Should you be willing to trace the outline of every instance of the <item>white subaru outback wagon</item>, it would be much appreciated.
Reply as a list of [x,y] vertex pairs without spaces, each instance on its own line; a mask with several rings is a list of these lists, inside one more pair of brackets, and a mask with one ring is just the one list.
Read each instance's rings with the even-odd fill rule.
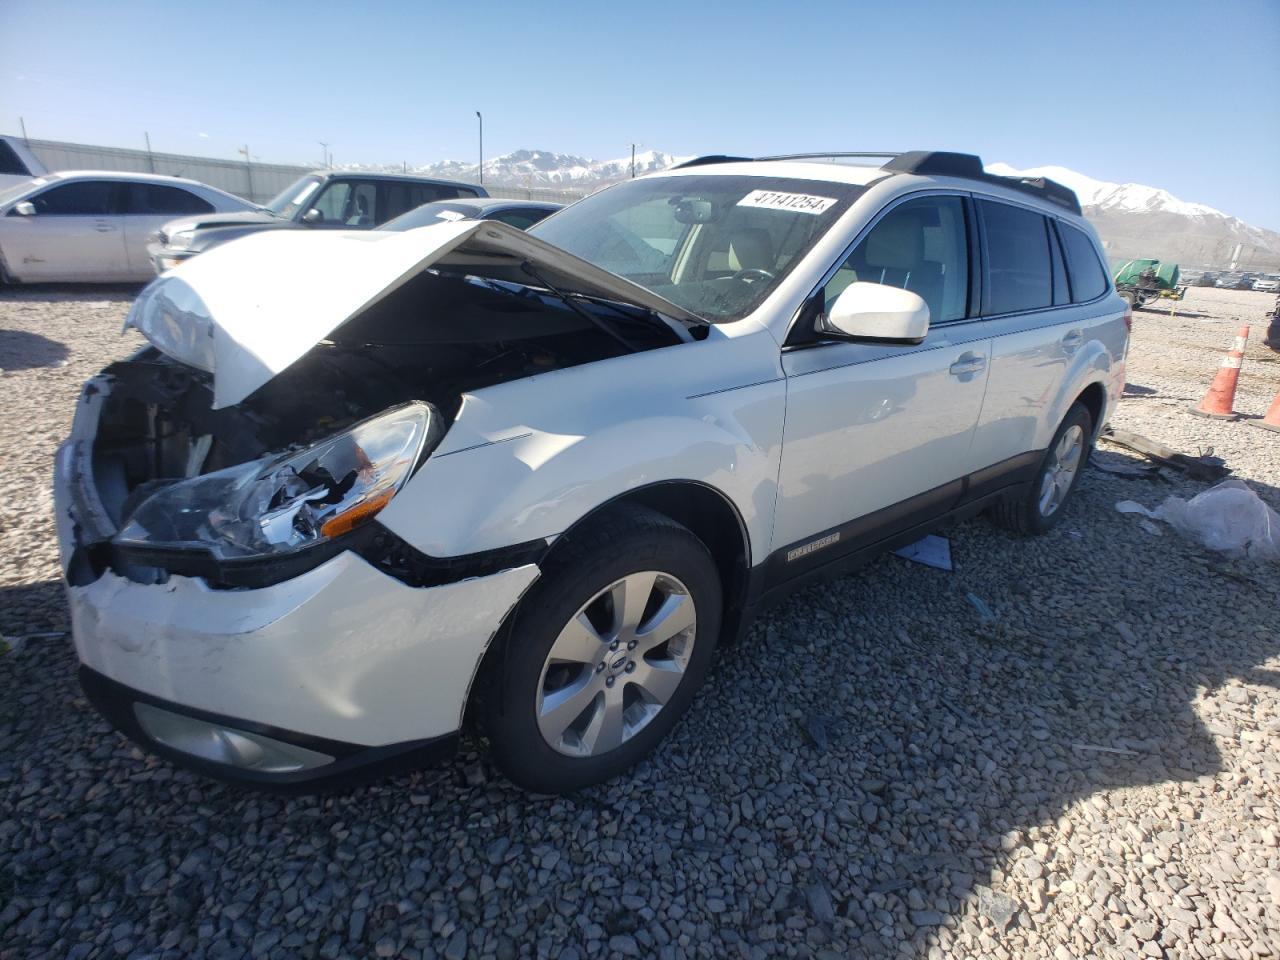
[[407,232],[265,232],[216,248],[152,282],[128,318],[151,344],[87,382],[56,468],[57,520],[82,684],[92,701],[120,729],[155,752],[226,780],[290,786],[343,780],[446,757],[465,728],[481,730],[495,761],[515,783],[540,792],[568,791],[618,775],[656,746],[689,707],[719,644],[740,634],[754,612],[794,587],[918,538],[947,520],[984,511],[1013,530],[1038,534],[1062,517],[1099,429],[1123,388],[1129,317],[1073,193],[1052,181],[994,177],[970,154],[912,153],[763,159],[709,157],[595,193],[524,233],[497,222],[448,221]]

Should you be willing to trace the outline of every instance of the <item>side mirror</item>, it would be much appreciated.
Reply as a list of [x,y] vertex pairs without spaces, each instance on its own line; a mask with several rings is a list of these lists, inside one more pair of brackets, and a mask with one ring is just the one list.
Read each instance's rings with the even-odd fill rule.
[[320,223],[324,221],[324,215],[318,208],[311,208],[306,211],[302,218],[303,222],[310,224]]
[[908,290],[869,282],[854,282],[841,292],[827,314],[819,319],[817,332],[850,339],[915,344],[923,341],[929,329],[930,315],[927,303],[917,294]]
[[36,215],[37,211],[33,202],[29,201],[22,201],[15,205],[14,212],[18,215],[27,217]]

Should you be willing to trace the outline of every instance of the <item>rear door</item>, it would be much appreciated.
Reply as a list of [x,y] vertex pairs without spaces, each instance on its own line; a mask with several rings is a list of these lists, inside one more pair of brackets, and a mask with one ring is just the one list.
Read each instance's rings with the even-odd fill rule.
[[156,273],[145,250],[149,238],[167,222],[179,216],[211,213],[215,210],[211,203],[187,189],[178,185],[134,181],[121,184],[124,239],[129,271],[133,279],[148,280]]
[[118,182],[111,180],[76,180],[56,183],[30,199],[37,211],[33,216],[21,216],[11,209],[6,216],[4,251],[6,263],[16,278],[25,281],[111,281],[128,279],[129,271],[118,201]]
[[[1062,223],[1063,240],[1055,220],[1032,208],[1009,202],[980,198],[976,200],[985,254],[983,323],[992,339],[990,381],[974,441],[973,457],[982,471],[971,490],[973,497],[1021,479],[1034,470],[1056,425],[1056,402],[1074,355],[1114,314],[1107,302],[1108,280],[1090,239],[1078,229]],[[1074,268],[1074,297],[1065,266],[1069,258]]]
[[925,341],[918,345],[804,341],[794,330],[781,359],[787,380],[787,408],[773,549],[783,552],[779,577],[801,572],[811,563],[805,544],[836,537],[811,555],[814,562],[870,543],[946,512],[959,498],[985,390],[990,341],[970,316],[976,312],[970,215],[967,198],[958,194],[911,195],[886,209],[827,278],[812,309],[827,309],[846,285],[858,280],[913,289],[930,305],[931,325]]

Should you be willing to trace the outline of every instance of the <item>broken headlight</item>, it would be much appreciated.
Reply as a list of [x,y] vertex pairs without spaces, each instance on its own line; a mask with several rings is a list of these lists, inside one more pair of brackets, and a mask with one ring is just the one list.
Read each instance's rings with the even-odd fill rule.
[[142,501],[114,541],[123,546],[209,551],[222,560],[277,557],[340,536],[376,515],[387,505],[410,476],[431,430],[432,409],[417,401],[359,423],[348,431],[298,451],[276,455],[168,485]]

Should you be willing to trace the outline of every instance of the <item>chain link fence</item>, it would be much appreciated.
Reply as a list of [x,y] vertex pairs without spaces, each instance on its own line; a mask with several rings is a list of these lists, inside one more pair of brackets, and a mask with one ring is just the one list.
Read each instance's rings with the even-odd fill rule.
[[[290,165],[230,160],[64,142],[32,139],[26,141],[32,153],[49,171],[84,170],[108,170],[128,172],[146,172],[190,178],[245,198],[254,203],[264,203],[312,168]],[[503,183],[487,183],[483,186],[493,197],[570,203],[591,193],[595,188],[559,188]]]

